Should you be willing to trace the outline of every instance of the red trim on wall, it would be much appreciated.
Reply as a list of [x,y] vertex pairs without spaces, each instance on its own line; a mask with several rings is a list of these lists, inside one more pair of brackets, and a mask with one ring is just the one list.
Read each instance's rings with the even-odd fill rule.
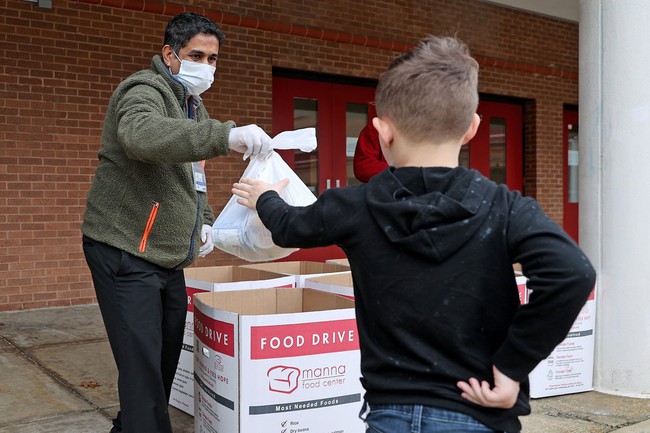
[[[403,52],[411,48],[412,44],[395,41],[372,38],[338,31],[273,21],[210,10],[204,8],[149,0],[75,0],[79,2],[104,6],[172,16],[184,12],[195,12],[207,16],[217,23],[292,35],[340,43],[345,43],[390,51]],[[578,72],[569,70],[557,69],[531,64],[516,62],[479,55],[473,55],[479,65],[534,74],[557,77],[578,81]]]
[[551,76],[565,78],[578,81],[578,72],[559,69],[554,69],[542,66],[530,64],[509,61],[501,59],[487,57],[480,55],[472,55],[481,66],[492,67],[534,74]]

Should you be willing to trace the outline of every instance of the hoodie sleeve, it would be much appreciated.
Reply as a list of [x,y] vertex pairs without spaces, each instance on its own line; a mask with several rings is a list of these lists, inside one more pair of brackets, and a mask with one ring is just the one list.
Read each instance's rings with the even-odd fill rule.
[[[323,216],[327,212],[326,208],[331,208],[334,194],[328,194],[329,190],[323,193],[312,205],[301,207],[296,207],[288,204],[274,191],[267,191],[259,197],[257,204],[257,212],[262,222],[272,234],[273,243],[281,247],[306,248],[328,246],[336,243],[327,231],[334,224],[332,219],[328,219]],[[323,196],[328,196],[331,198],[323,200]],[[324,221],[331,221],[327,225]]]
[[517,193],[510,211],[510,219],[507,231],[507,238],[513,261],[521,263],[523,273],[528,279],[528,289],[532,291],[528,303],[519,309],[510,327],[504,344],[499,348],[494,357],[494,363],[498,369],[511,378],[520,381],[524,380],[540,361],[546,358],[552,351],[566,336],[595,285],[596,273],[590,261],[570,237],[552,220],[544,213],[537,202],[530,198],[523,198]]

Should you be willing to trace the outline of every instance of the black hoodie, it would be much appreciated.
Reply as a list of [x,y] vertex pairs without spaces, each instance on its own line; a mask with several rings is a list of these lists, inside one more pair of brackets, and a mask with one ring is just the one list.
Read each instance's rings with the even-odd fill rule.
[[[595,284],[595,272],[588,259],[564,231],[542,211],[538,203],[491,181],[476,171],[465,169],[404,167],[384,170],[367,184],[326,190],[311,207],[290,207],[274,192],[263,193],[257,204],[258,213],[278,246],[306,248],[336,244],[344,250],[349,260],[354,283],[355,303],[360,342],[362,381],[369,404],[420,404],[459,411],[470,415],[496,430],[518,432],[521,426],[517,417],[530,413],[527,376],[565,337]],[[493,383],[492,364],[509,377],[521,382],[521,391],[515,407],[506,410],[485,408],[464,400],[456,383],[473,377]],[[520,306],[512,263],[520,263],[532,291],[528,305]]]

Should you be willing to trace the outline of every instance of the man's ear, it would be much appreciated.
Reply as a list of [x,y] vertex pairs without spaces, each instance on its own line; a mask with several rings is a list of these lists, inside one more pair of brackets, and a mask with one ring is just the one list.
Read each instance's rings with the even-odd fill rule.
[[169,45],[164,45],[162,48],[161,56],[163,61],[168,68],[170,68],[174,55],[172,47]]
[[373,125],[377,131],[379,135],[380,141],[385,147],[390,148],[392,144],[394,137],[393,125],[390,121],[378,117],[372,118]]
[[481,119],[477,113],[474,113],[473,116],[472,121],[467,131],[463,137],[463,141],[462,144],[465,144],[471,140],[475,135],[477,131],[480,124]]

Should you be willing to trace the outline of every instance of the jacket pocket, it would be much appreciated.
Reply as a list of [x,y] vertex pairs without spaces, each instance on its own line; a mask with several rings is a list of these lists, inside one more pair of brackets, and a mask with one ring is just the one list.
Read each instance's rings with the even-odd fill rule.
[[147,240],[148,238],[156,218],[156,217],[160,204],[159,202],[155,202],[152,206],[146,226],[142,237],[139,248],[139,252],[143,253],[146,249]]

